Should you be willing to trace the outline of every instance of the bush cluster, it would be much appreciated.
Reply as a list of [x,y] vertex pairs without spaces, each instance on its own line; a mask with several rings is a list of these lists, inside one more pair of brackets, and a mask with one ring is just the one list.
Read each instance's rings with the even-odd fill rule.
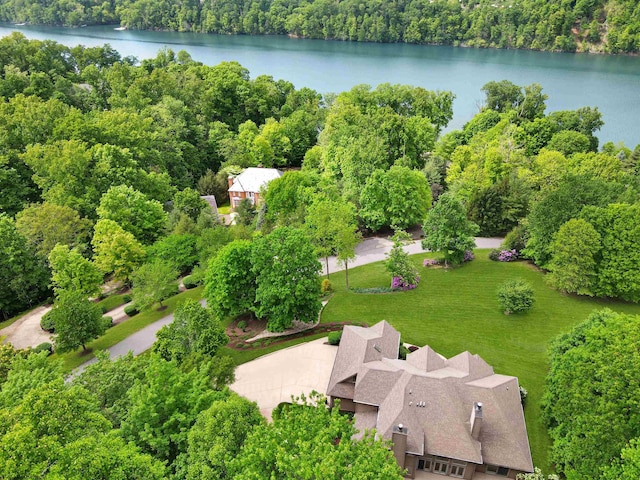
[[515,249],[509,250],[505,250],[495,249],[490,252],[489,256],[490,260],[503,262],[507,262],[516,261],[519,257],[518,253]]
[[105,330],[112,327],[114,325],[113,318],[110,316],[103,316],[101,320],[103,327],[104,331]]
[[44,314],[41,319],[40,324],[41,328],[46,331],[50,333],[54,333],[55,331],[55,325],[53,319],[52,312],[50,309],[50,311]]
[[53,348],[52,344],[48,342],[44,342],[35,347],[31,350],[34,353],[39,353],[43,351],[47,351],[50,356],[53,352]]
[[127,316],[131,317],[139,313],[139,310],[137,306],[133,303],[131,303],[124,308],[124,311]]
[[497,295],[499,302],[505,314],[526,312],[532,307],[535,301],[533,287],[527,281],[520,279],[513,279],[505,282],[498,287]]
[[421,278],[418,276],[415,277],[415,283],[407,283],[403,278],[398,276],[393,276],[391,284],[391,290],[411,290],[416,288]]
[[332,332],[328,334],[328,343],[331,345],[339,345],[340,343],[341,338],[342,334],[342,330],[338,331]]
[[439,265],[443,262],[439,259],[434,259],[426,258],[428,259],[424,259],[423,264],[424,267],[427,267]]
[[199,282],[197,278],[196,277],[195,279],[193,275],[190,275],[183,278],[183,284],[186,289],[192,289],[198,286]]
[[390,293],[394,290],[390,287],[378,287],[364,288],[360,288],[356,287],[351,289],[352,292],[358,294],[369,294],[386,293]]

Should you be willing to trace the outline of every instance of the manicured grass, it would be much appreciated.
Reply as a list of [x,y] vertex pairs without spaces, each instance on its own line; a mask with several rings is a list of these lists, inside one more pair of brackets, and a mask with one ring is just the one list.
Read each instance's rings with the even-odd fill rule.
[[[488,250],[476,250],[476,260],[454,269],[424,268],[421,261],[430,254],[415,255],[412,259],[420,270],[421,282],[416,290],[384,294],[354,294],[345,290],[344,272],[333,273],[330,277],[336,292],[322,314],[322,322],[366,322],[371,325],[384,318],[402,333],[404,341],[422,346],[427,344],[443,355],[450,357],[467,350],[484,358],[498,373],[516,376],[529,393],[525,414],[534,463],[545,470],[550,470],[547,454],[551,442],[541,418],[540,402],[548,369],[548,348],[550,340],[586,318],[595,309],[607,308],[633,314],[640,314],[640,305],[562,295],[546,285],[543,274],[525,262],[505,263],[488,261]],[[496,297],[496,289],[503,281],[517,277],[524,278],[534,286],[536,302],[532,310],[524,314],[506,316],[501,312]],[[350,287],[366,287],[389,286],[391,278],[381,262],[353,269],[349,273]]]
[[162,303],[168,307],[160,312],[155,309],[144,311],[125,321],[107,330],[105,334],[87,345],[90,352],[84,354],[81,348],[75,351],[64,354],[54,354],[49,358],[56,359],[62,359],[65,371],[70,371],[78,366],[94,357],[96,351],[103,350],[112,346],[148,325],[172,313],[178,304],[190,299],[200,300],[203,294],[203,287],[198,287],[191,290],[185,291],[166,300]]
[[218,207],[218,213],[223,214],[230,214],[231,212],[230,202],[229,204],[228,202],[224,204],[219,206]]
[[107,312],[126,303],[124,299],[125,296],[132,296],[129,294],[114,294],[116,295],[111,295],[98,302],[97,305],[104,308],[104,311]]
[[236,350],[228,347],[224,347],[219,350],[220,355],[227,355],[233,358],[236,364],[239,365],[255,359],[264,355],[296,345],[318,339],[329,335],[325,332],[294,339],[280,343],[260,348],[248,348],[245,350]]

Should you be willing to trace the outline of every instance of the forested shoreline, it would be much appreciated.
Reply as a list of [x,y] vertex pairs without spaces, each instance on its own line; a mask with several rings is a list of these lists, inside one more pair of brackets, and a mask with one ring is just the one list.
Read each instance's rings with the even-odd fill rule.
[[462,0],[458,2],[443,0],[397,0],[383,3],[378,0],[333,2],[326,0],[245,0],[241,2],[230,0],[188,0],[178,3],[163,0],[155,2],[144,0],[116,0],[100,3],[84,0],[37,0],[30,2],[15,0],[1,0],[0,5],[0,21],[62,26],[120,24],[131,29],[181,31],[208,33],[261,35],[265,34],[288,35],[307,38],[368,42],[429,44],[574,52],[633,53],[640,51],[640,10],[635,1],[591,0],[568,1],[564,0]]
[[[60,365],[37,353],[0,347],[0,477],[5,478],[268,478],[290,478],[301,467],[310,471],[321,463],[327,478],[401,478],[387,446],[371,437],[352,442],[353,424],[319,398],[275,412],[273,424],[264,424],[256,405],[238,398],[225,387],[233,380],[233,363],[217,353],[229,341],[222,322],[245,315],[264,320],[269,330],[284,330],[296,319],[318,319],[321,293],[332,286],[319,280],[320,258],[334,255],[347,267],[362,235],[395,233],[395,252],[400,253],[405,230],[423,225],[424,246],[454,264],[472,260],[473,235],[507,235],[495,261],[525,259],[546,272],[548,285],[566,294],[640,302],[640,146],[598,142],[597,133],[604,123],[597,106],[548,113],[542,85],[519,86],[505,80],[486,83],[481,111],[461,129],[440,134],[452,117],[453,94],[405,85],[359,85],[346,92],[326,95],[268,76],[253,77],[236,61],[207,66],[193,60],[186,51],[161,50],[154,59],[124,58],[110,46],[69,48],[52,41],[29,40],[16,32],[0,41],[0,279],[0,316],[6,318],[49,298],[57,352],[76,351],[109,328],[93,300],[105,278],[131,285],[136,308],[151,308],[176,291],[178,276],[191,275],[183,283],[205,284],[206,309],[193,299],[176,307],[175,321],[161,330],[151,355],[112,362],[105,358],[66,384]],[[640,427],[631,405],[637,388],[627,387],[637,369],[638,318],[599,312],[554,344],[544,419],[555,443],[550,454],[558,472],[575,479],[638,479],[630,459],[638,457]],[[235,225],[225,226],[201,195],[214,195],[221,206],[228,201],[228,177],[258,166],[285,170],[263,189],[259,206],[246,199],[237,207]],[[390,255],[386,268],[408,289],[420,280],[407,257]],[[311,439],[317,454],[278,455],[277,445],[286,440],[304,446]],[[591,349],[601,353],[597,361],[612,368],[605,374],[590,371]],[[629,381],[619,382],[620,372],[630,374]],[[588,379],[571,379],[574,371]]]

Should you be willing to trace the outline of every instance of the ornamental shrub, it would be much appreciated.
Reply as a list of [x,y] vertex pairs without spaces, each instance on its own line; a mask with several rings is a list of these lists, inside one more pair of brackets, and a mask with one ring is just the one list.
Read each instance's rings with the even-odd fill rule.
[[466,250],[464,254],[463,261],[463,262],[467,262],[471,261],[475,259],[475,257],[472,251],[470,250]]
[[440,259],[434,259],[426,258],[428,259],[424,259],[423,264],[424,267],[427,267],[439,265],[442,263]]
[[515,249],[511,250],[501,250],[498,256],[498,261],[505,262],[509,262],[514,261],[518,259],[518,255],[517,251]]
[[520,253],[525,248],[527,239],[527,233],[526,228],[522,225],[518,225],[511,230],[506,236],[501,245],[501,248],[507,250],[515,250]]
[[246,331],[247,326],[247,322],[243,320],[242,320],[237,323],[237,328],[241,329],[243,332]]
[[409,283],[401,277],[395,276],[392,278],[391,287],[392,290],[411,290],[416,288],[420,280],[420,276],[416,275],[414,279],[414,283]]
[[55,331],[55,327],[52,315],[51,310],[50,310],[41,317],[40,325],[42,329],[50,333],[54,333]]
[[124,311],[127,316],[131,317],[139,313],[139,311],[138,306],[134,304],[136,303],[131,303],[124,308]]
[[38,345],[30,351],[33,353],[39,353],[43,351],[49,352],[46,354],[50,356],[53,352],[53,348],[52,344],[48,342],[45,342]]
[[132,301],[132,296],[129,294],[124,294],[122,298],[123,303],[128,303]]
[[331,345],[339,345],[341,338],[342,334],[342,330],[338,331],[332,332],[328,334],[328,343]]
[[183,278],[183,284],[186,289],[192,289],[198,286],[197,278],[196,280],[193,276],[194,275],[190,275]]
[[329,279],[323,279],[321,285],[321,293],[324,295],[334,291],[331,283]]
[[360,294],[372,294],[389,293],[393,292],[393,289],[389,287],[381,287],[361,288],[357,287],[355,288],[351,288],[351,292],[353,293]]
[[505,282],[498,287],[497,295],[499,302],[505,314],[518,313],[526,312],[532,307],[535,300],[533,288],[529,283],[521,279],[513,279]]
[[490,252],[489,257],[492,261],[509,262],[514,261],[519,258],[518,252],[514,249],[510,250],[505,250],[495,249]]
[[113,322],[113,318],[110,316],[103,316],[101,320],[103,326],[103,330],[105,330],[112,327],[114,323]]

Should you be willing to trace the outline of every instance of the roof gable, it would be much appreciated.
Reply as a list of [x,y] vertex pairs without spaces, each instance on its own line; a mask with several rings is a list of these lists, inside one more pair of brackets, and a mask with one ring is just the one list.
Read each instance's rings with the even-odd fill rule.
[[[426,346],[408,355],[406,361],[398,360],[399,333],[386,322],[381,322],[370,328],[345,326],[329,384],[328,395],[338,396],[345,391],[345,380],[349,380],[349,397],[357,404],[377,406],[376,429],[385,439],[391,439],[394,426],[401,424],[407,427],[407,451],[417,455],[432,454],[479,464],[489,463],[524,471],[533,471],[533,466],[516,377],[495,374],[492,367],[479,356],[466,351],[448,359]],[[476,402],[483,403],[483,415],[479,434],[475,439],[471,433],[470,417]],[[369,410],[367,420],[355,424],[370,425],[374,420]]]
[[267,168],[249,167],[233,179],[233,183],[228,192],[248,192],[257,193],[272,180],[279,178],[283,175],[283,172],[279,170],[271,168]]

